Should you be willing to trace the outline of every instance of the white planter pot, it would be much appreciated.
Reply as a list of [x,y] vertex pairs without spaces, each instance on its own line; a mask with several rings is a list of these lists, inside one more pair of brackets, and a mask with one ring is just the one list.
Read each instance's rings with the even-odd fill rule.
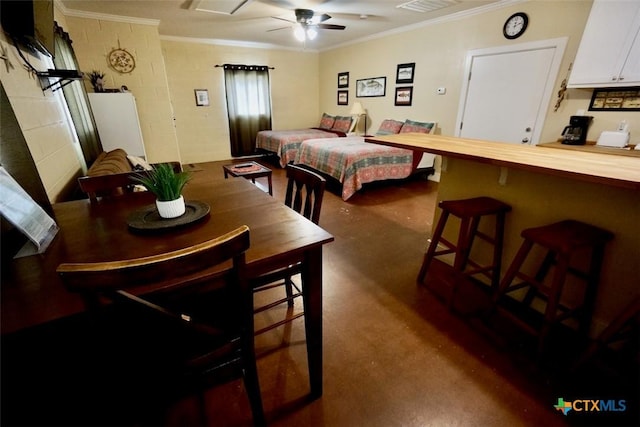
[[180,198],[170,201],[162,201],[156,200],[156,205],[160,216],[167,219],[179,217],[185,213],[185,205],[183,196],[178,197]]

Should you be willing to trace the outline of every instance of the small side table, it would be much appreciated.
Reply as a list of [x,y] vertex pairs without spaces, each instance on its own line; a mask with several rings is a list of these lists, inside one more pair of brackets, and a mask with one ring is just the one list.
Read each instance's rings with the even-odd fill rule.
[[251,162],[240,163],[224,165],[223,168],[225,180],[230,175],[234,177],[242,177],[246,179],[251,179],[252,183],[255,183],[256,178],[267,177],[268,181],[268,193],[273,196],[272,183],[272,170],[259,164],[259,163],[251,161]]

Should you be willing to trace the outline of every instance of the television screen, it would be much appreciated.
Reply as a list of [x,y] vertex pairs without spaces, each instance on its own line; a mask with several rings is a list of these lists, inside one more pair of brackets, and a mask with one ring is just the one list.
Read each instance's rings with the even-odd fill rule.
[[0,12],[2,27],[7,34],[24,48],[33,53],[40,52],[46,55],[53,57],[55,52],[54,37],[54,11],[53,0],[2,0],[0,3]]

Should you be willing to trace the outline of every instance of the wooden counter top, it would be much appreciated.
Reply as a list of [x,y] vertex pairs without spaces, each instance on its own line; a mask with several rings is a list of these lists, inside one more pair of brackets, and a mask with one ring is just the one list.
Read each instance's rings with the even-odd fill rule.
[[540,147],[562,149],[566,150],[590,152],[595,153],[611,155],[616,155],[634,157],[640,158],[640,150],[631,149],[634,147],[626,148],[619,148],[613,147],[597,146],[594,141],[591,145],[588,141],[586,145],[567,145],[560,142],[551,142],[547,143],[543,143],[536,145]]
[[625,188],[640,190],[640,158],[569,150],[563,150],[538,146],[523,145],[427,134],[407,133],[393,135],[377,136],[365,139],[370,142],[427,152],[447,157],[471,160],[503,167],[514,168]]

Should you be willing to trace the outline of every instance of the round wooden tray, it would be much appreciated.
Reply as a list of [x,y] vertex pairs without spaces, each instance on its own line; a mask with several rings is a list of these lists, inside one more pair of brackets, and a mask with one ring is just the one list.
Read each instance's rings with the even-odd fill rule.
[[210,208],[208,204],[198,201],[185,201],[185,213],[179,217],[168,219],[160,217],[155,204],[147,206],[136,211],[128,217],[127,222],[128,226],[133,230],[140,231],[150,231],[170,229],[188,225],[202,219],[209,214]]

